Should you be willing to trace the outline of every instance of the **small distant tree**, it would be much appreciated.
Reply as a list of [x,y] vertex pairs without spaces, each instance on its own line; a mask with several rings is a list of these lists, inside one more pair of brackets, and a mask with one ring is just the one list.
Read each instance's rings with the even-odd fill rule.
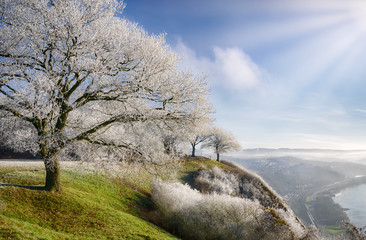
[[220,128],[216,127],[214,127],[211,131],[210,136],[207,140],[202,146],[202,148],[212,148],[215,152],[217,156],[217,161],[221,160],[220,159],[220,155],[221,153],[225,153],[229,151],[238,151],[242,148],[241,147],[240,145],[232,134]]
[[192,141],[190,141],[190,144],[192,148],[192,151],[191,156],[194,157],[196,156],[195,153],[197,145],[203,142],[208,139],[209,136],[200,136],[196,135]]
[[[10,132],[6,137],[11,140],[14,134],[20,140],[26,139],[31,149],[40,154],[44,161],[46,172],[45,189],[51,191],[61,191],[59,159],[65,149],[76,144],[80,146],[89,146],[88,151],[98,148],[116,149],[116,153],[126,151],[147,161],[160,161],[161,157],[155,154],[164,147],[162,143],[155,144],[162,131],[173,133],[178,129],[188,131],[205,122],[210,111],[210,105],[207,100],[207,90],[205,78],[186,71],[180,70],[178,66],[180,57],[166,45],[164,35],[157,36],[148,34],[141,28],[125,19],[118,17],[124,7],[123,1],[115,0],[0,0],[0,111],[9,124],[16,122],[28,127],[21,132]],[[21,141],[14,141],[14,148],[19,147]]]
[[195,153],[197,145],[200,145],[198,144],[202,143],[207,140],[210,136],[209,133],[206,128],[205,130],[203,130],[199,131],[199,133],[193,136],[189,142],[192,148],[192,151],[191,156],[194,157],[196,156]]

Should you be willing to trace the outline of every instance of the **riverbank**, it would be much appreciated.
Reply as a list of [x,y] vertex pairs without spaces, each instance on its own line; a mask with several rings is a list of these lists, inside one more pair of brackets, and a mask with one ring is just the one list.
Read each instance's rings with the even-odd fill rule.
[[365,207],[366,191],[366,184],[362,184],[360,185],[354,186],[347,188],[343,190],[333,198],[333,201],[340,205],[345,211],[351,223],[360,228],[366,225],[366,211]]
[[[316,192],[310,196],[307,197],[306,202],[306,206],[314,220],[313,220],[318,229],[325,234],[329,234],[334,235],[338,234],[343,233],[345,229],[343,225],[346,222],[352,222],[347,213],[348,209],[344,206],[333,200],[341,192],[347,189],[358,186],[366,184],[366,176],[358,176],[351,178],[349,178],[344,181],[334,183],[325,187],[321,190]],[[359,198],[363,200],[366,198]]]

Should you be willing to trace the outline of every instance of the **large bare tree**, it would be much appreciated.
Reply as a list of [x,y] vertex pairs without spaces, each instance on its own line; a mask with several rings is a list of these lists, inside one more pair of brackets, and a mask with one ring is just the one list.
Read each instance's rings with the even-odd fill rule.
[[0,0],[0,110],[9,124],[18,120],[28,127],[26,132],[14,134],[14,139],[25,138],[33,150],[40,153],[44,160],[46,171],[45,189],[52,191],[61,191],[59,157],[62,151],[76,142],[97,146],[126,150],[143,159],[160,159],[154,156],[154,137],[161,132],[167,133],[189,128],[207,121],[211,105],[207,103],[207,90],[204,78],[179,69],[179,56],[166,45],[164,35],[149,35],[139,26],[119,17],[124,7],[122,1],[109,0]]

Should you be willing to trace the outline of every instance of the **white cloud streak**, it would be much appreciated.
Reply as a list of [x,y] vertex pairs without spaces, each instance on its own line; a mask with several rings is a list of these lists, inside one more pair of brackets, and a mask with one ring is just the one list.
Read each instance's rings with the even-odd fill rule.
[[359,109],[354,109],[355,112],[360,112],[358,113],[366,114],[366,109],[361,109],[357,108]]
[[205,57],[199,57],[193,50],[188,48],[180,39],[174,49],[179,52],[184,57],[183,64],[184,66],[192,69],[196,72],[203,72],[208,74],[211,82],[216,85],[222,85],[229,89],[244,90],[253,89],[259,87],[265,75],[265,70],[263,70],[253,62],[249,55],[239,48],[229,48],[213,47],[213,59]]
[[235,88],[253,88],[256,86],[258,86],[261,80],[260,77],[261,73],[260,69],[251,59],[246,53],[241,50],[237,48],[230,48],[224,49],[217,47],[214,48],[215,61],[213,64],[216,70],[216,74],[220,77],[222,82],[226,82],[231,86]]

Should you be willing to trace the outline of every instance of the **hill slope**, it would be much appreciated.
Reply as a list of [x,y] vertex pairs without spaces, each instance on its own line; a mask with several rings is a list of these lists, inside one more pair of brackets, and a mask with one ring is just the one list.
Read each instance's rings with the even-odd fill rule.
[[[74,169],[63,170],[62,176],[63,194],[53,194],[48,192],[31,190],[23,188],[4,186],[0,187],[0,239],[178,239],[148,220],[154,221],[154,205],[151,199],[149,183],[154,176],[150,175],[145,170],[140,170],[138,175],[131,174],[127,177],[115,176],[109,176],[93,173],[81,173]],[[36,185],[42,185],[45,177],[43,169],[36,165],[28,167],[0,167],[0,183],[7,184]],[[226,167],[215,161],[202,160],[186,161],[179,175],[183,182],[188,182],[192,180],[192,175],[203,165],[209,168],[216,166]]]
[[[2,187],[0,191],[0,239],[177,239],[160,228],[147,221],[145,215],[152,207],[152,203],[149,197],[149,193],[116,177],[110,178],[97,174],[81,174],[73,170],[66,170],[62,174],[63,194],[54,194],[42,191],[37,191],[16,187]],[[3,169],[0,178],[0,182],[13,184],[38,185],[43,184],[44,174],[43,170],[33,169],[18,171],[8,170]]]

